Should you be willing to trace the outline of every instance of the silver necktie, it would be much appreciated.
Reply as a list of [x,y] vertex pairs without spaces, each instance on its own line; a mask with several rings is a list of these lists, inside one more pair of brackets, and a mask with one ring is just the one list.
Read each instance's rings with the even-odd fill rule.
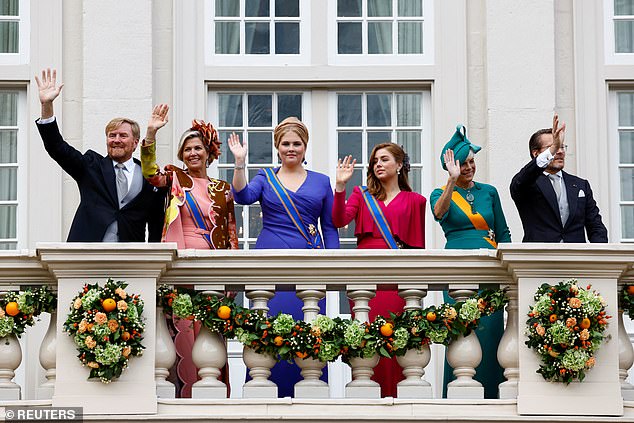
[[551,179],[554,190],[556,194],[561,220],[564,226],[569,216],[568,204],[567,199],[562,192],[562,185],[561,176],[557,174],[550,174],[548,177]]
[[116,169],[116,181],[117,191],[119,203],[123,203],[122,202],[128,191],[128,181],[123,169],[126,167],[122,164],[118,163],[115,165]]

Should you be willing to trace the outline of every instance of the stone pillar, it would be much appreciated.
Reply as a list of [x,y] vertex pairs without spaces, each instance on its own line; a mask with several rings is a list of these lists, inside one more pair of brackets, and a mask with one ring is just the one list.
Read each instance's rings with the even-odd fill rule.
[[57,311],[53,311],[50,315],[50,320],[48,329],[44,337],[40,348],[39,359],[41,365],[45,370],[46,381],[36,389],[36,399],[51,399],[54,393],[56,374],[56,352],[57,330]]
[[[329,398],[329,388],[328,384],[320,379],[322,375],[322,370],[327,364],[317,359],[311,358],[301,359],[295,357],[295,362],[301,369],[302,380],[296,383],[295,388],[295,398]],[[302,309],[304,313],[304,321],[309,323],[315,320],[319,312],[319,301],[326,296],[326,286],[317,286],[315,287],[302,287],[303,289],[297,291],[297,296],[305,303]]]
[[168,329],[164,312],[162,307],[156,307],[156,317],[157,321],[156,328],[156,341],[155,378],[158,398],[175,398],[175,387],[173,383],[166,380],[169,375],[169,370],[174,365],[177,356],[175,346]]
[[504,375],[507,380],[499,385],[499,399],[512,399],[517,398],[519,377],[519,346],[520,342],[518,338],[518,316],[517,293],[517,287],[513,285],[508,288],[507,294],[509,302],[506,308],[507,312],[507,321],[505,330],[498,347],[497,355],[500,366],[504,368]]

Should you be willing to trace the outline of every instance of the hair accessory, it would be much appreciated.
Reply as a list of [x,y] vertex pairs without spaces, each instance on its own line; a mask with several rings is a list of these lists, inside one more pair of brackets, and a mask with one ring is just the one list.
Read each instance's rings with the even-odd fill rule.
[[199,132],[201,134],[203,143],[209,152],[208,164],[219,158],[221,153],[220,148],[221,143],[218,138],[218,134],[216,130],[210,122],[206,123],[202,120],[198,120],[194,119],[192,122],[192,126],[190,130]]
[[454,157],[461,164],[465,161],[469,154],[469,150],[473,150],[474,154],[480,151],[482,147],[472,144],[466,136],[466,127],[461,124],[457,124],[455,132],[450,140],[446,143],[441,152],[440,159],[443,169],[447,170],[446,165],[444,162],[444,155],[446,150],[450,149],[454,152]]
[[410,164],[410,158],[408,154],[405,151],[403,147],[400,148],[402,148],[404,152],[404,156],[402,166],[403,171],[406,173],[408,173],[409,172],[411,167]]

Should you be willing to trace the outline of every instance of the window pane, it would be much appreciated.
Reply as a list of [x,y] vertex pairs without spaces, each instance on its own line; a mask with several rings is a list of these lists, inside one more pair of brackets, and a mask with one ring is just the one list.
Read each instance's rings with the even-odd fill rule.
[[299,0],[275,0],[275,17],[299,17]]
[[624,20],[622,21],[615,21],[615,38],[616,48],[615,46],[616,53],[634,53],[634,20]]
[[620,157],[619,162],[622,164],[634,164],[634,132],[630,131],[619,131],[620,147]]
[[338,126],[361,126],[362,122],[361,109],[361,102],[362,98],[361,95],[338,95]]
[[17,163],[17,130],[0,130],[0,163]]
[[418,168],[411,168],[409,173],[408,176],[410,186],[414,192],[421,193],[422,187],[422,169]]
[[[269,17],[270,15],[269,4],[269,0],[245,0],[245,16],[250,17]],[[237,0],[232,0],[237,3]]]
[[423,54],[422,43],[422,22],[399,22],[398,27],[398,54]]
[[17,205],[0,205],[0,238],[3,239],[12,238],[16,238],[16,215]]
[[278,111],[278,123],[288,117],[293,116],[297,117],[300,121],[302,118],[302,94],[285,94],[283,95],[278,95],[277,99]]
[[226,181],[230,183],[231,183],[233,179],[233,175],[234,171],[233,168],[219,168],[219,179]]
[[0,0],[0,16],[19,16],[19,0]]
[[338,23],[338,54],[362,54],[362,23]]
[[248,132],[248,156],[249,164],[270,164],[273,158],[272,153],[272,132]]
[[368,54],[392,54],[392,22],[368,22]]
[[249,237],[256,238],[260,233],[262,229],[262,214],[260,205],[250,205],[249,208]]
[[270,54],[270,26],[268,22],[254,22],[256,23],[247,22],[245,25],[245,48],[246,54]]
[[404,17],[411,16],[422,16],[422,0],[398,0],[398,16]]
[[368,132],[367,137],[367,144],[368,158],[370,155],[372,150],[376,145],[386,143],[390,143],[392,134],[391,131],[382,131],[378,132]]
[[283,23],[275,23],[275,50],[276,54],[299,54],[299,23]]
[[397,131],[397,143],[401,145],[410,158],[410,162],[419,163],[421,162],[421,133],[418,131]]
[[240,24],[237,22],[215,22],[215,54],[239,54],[240,44]]
[[240,127],[243,125],[242,108],[242,95],[238,94],[218,94],[219,104],[218,112],[219,116],[219,126],[224,127]]
[[13,250],[17,249],[17,243],[15,242],[2,242],[4,243],[0,243],[0,250]]
[[337,0],[337,17],[360,17],[362,12],[361,0]]
[[634,93],[618,93],[619,113],[619,126],[634,126]]
[[621,206],[621,218],[622,236],[623,238],[634,239],[634,206],[625,205],[627,206]]
[[240,12],[239,7],[240,9],[240,2],[235,0],[215,0],[215,12],[216,16],[229,17],[238,17]]
[[634,201],[634,168],[624,168],[620,169],[621,189],[621,201]]
[[421,109],[422,95],[417,93],[410,93],[406,94],[396,94],[397,106],[397,126],[401,127],[404,126],[421,126]]
[[243,237],[244,235],[244,206],[240,205],[234,203],[234,209],[236,220],[236,231],[239,238]]
[[18,96],[16,92],[0,92],[0,126],[17,126],[17,102]]
[[251,127],[272,127],[272,95],[267,94],[265,95],[248,95],[248,125]]
[[367,94],[367,126],[391,126],[391,94]]
[[392,16],[392,0],[367,0],[368,12],[368,17],[387,17]]
[[352,131],[348,132],[338,132],[338,158],[342,158],[351,154],[353,158],[357,159],[358,163],[362,161],[362,131],[357,131],[353,132]]
[[0,22],[0,53],[19,53],[19,22],[6,22]]
[[[228,146],[228,139],[232,132],[233,131],[219,131],[218,134],[219,140],[221,144],[220,148],[221,152],[219,159],[219,163],[223,164],[224,163],[229,163],[233,164],[235,160],[233,155]],[[243,137],[241,132],[237,132],[237,134],[240,138],[240,141],[243,142]],[[231,182],[231,180],[228,181]]]
[[17,199],[17,168],[0,168],[0,201],[13,201]]
[[634,15],[634,0],[614,0],[614,7],[615,15]]

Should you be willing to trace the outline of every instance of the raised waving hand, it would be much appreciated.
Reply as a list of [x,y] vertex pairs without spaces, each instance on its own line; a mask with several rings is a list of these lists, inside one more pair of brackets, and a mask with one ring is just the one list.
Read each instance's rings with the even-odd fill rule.
[[348,181],[352,178],[354,171],[354,166],[356,163],[356,159],[353,159],[351,155],[349,155],[344,157],[344,159],[339,159],[336,170],[336,181],[335,190],[339,192],[345,191],[345,187]]

